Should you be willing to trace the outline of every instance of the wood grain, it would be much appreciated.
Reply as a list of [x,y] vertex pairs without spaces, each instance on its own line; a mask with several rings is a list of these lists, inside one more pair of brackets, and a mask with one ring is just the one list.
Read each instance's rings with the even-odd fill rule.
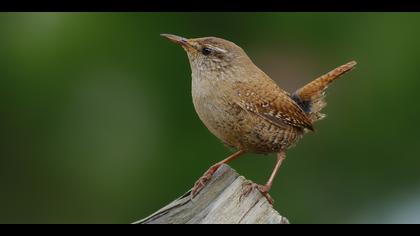
[[218,170],[210,181],[206,186],[195,198],[191,200],[190,191],[166,206],[149,216],[133,224],[288,224],[289,222],[286,218],[280,215],[268,202],[264,196],[258,191],[254,190],[246,197],[241,197],[243,189],[243,185],[250,182],[227,165],[223,165]]

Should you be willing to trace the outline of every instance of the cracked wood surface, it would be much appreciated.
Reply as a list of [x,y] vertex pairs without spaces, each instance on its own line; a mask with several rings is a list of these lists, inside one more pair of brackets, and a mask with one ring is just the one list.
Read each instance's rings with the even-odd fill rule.
[[218,170],[210,181],[206,186],[195,198],[191,200],[189,191],[179,198],[146,218],[133,223],[136,224],[289,224],[288,220],[273,209],[266,199],[258,190],[253,190],[248,196],[240,198],[243,191],[243,185],[250,182],[227,165],[223,165]]

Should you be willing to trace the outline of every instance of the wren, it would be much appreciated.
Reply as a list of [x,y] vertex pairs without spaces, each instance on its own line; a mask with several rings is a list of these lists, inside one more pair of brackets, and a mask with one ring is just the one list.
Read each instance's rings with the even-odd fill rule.
[[237,149],[237,152],[212,166],[195,184],[191,192],[192,199],[196,196],[220,166],[229,162],[246,153],[257,153],[262,154],[277,153],[277,161],[270,177],[265,185],[249,184],[245,189],[243,195],[247,195],[252,189],[257,188],[272,205],[273,201],[269,194],[273,181],[279,170],[286,156],[286,151],[300,140],[304,134],[314,130],[313,123],[325,117],[320,111],[327,105],[324,98],[326,89],[334,80],[355,67],[356,62],[352,61],[337,68],[305,85],[293,93],[289,93],[278,86],[273,80],[254,64],[241,47],[229,41],[215,37],[206,37],[189,39],[169,34],[160,34],[171,41],[182,46],[188,56],[192,73],[192,95],[194,107],[199,117],[210,132],[228,146]]

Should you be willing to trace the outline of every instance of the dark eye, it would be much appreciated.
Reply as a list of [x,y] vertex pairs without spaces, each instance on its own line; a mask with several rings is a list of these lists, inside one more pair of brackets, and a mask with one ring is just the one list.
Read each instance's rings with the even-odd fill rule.
[[202,54],[205,55],[209,55],[212,51],[210,48],[204,47],[202,50]]

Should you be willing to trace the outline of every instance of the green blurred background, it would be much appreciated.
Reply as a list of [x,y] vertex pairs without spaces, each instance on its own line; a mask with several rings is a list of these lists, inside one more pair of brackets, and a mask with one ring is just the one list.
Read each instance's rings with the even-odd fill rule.
[[[292,91],[324,73],[353,59],[359,63],[357,68],[329,88],[327,118],[316,124],[317,132],[309,134],[293,149],[288,152],[288,159],[275,182],[272,192],[278,210],[295,223],[420,223],[420,168],[418,126],[420,107],[417,100],[420,87],[420,14],[412,13],[152,13],[2,13],[0,20],[0,223],[129,223],[144,217],[158,209],[185,192],[209,166],[233,153],[208,132],[195,113],[191,100],[190,70],[186,55],[182,49],[160,37],[159,33],[171,33],[189,37],[218,36],[233,41],[245,49],[255,63],[287,90]],[[231,164],[237,171],[258,183],[264,183],[269,176],[276,156],[247,155]]]

